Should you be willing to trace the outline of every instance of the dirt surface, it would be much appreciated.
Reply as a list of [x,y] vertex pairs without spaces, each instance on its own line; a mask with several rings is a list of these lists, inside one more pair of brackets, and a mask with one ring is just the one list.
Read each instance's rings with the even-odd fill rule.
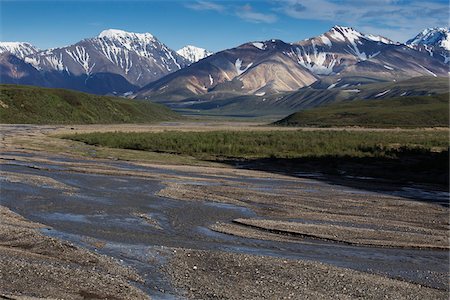
[[42,234],[37,230],[44,229],[44,225],[31,222],[12,212],[6,208],[0,205],[0,297],[15,299],[19,297],[30,297],[64,299],[150,299],[146,294],[134,286],[130,282],[142,282],[140,276],[133,270],[123,266],[118,262],[110,258],[77,247],[72,244],[48,237]]
[[386,299],[447,299],[447,293],[399,281],[342,268],[337,268],[324,264],[263,256],[204,251],[199,251],[184,249],[176,249],[168,264],[166,269],[178,288],[185,292],[186,296],[191,299]]
[[102,131],[225,130],[230,129],[253,130],[268,129],[260,124],[216,123],[170,123],[157,125],[36,126],[26,125],[1,125],[0,187],[1,191],[0,226],[0,295],[74,299],[92,298],[109,299],[181,298],[196,299],[351,299],[355,298],[444,299],[448,292],[448,206],[442,205],[448,198],[448,194],[415,186],[392,186],[387,189],[368,179],[357,188],[328,183],[320,175],[307,173],[292,176],[245,169],[173,155],[96,147],[54,137],[63,133]]

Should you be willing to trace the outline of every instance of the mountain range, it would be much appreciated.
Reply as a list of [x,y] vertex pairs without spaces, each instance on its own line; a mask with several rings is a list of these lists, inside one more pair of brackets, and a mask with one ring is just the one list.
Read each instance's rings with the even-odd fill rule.
[[376,35],[361,33],[349,27],[335,26],[328,31],[318,36],[301,41],[288,43],[278,40],[259,41],[251,42],[215,53],[193,46],[187,46],[177,51],[171,49],[149,33],[134,33],[112,29],[103,31],[96,37],[88,38],[69,46],[44,50],[39,50],[28,43],[0,42],[0,82],[66,88],[99,94],[116,94],[151,100],[173,106],[190,108],[206,106],[210,107],[223,105],[224,100],[252,97],[254,103],[268,99],[308,89],[319,90],[326,93],[335,89],[357,90],[361,86],[367,84],[397,82],[420,76],[448,77],[450,62],[449,28],[433,28],[424,30],[404,44]]
[[402,80],[420,76],[448,76],[448,64],[424,51],[420,51],[414,47],[395,42],[380,36],[362,34],[349,27],[335,26],[329,31],[317,37],[293,43],[288,43],[278,40],[247,43],[212,55],[188,67],[164,77],[147,85],[137,93],[137,97],[173,104],[180,101],[189,103],[194,100],[209,101],[213,99],[222,99],[245,95],[263,96],[283,92],[291,92],[307,86],[325,89],[342,86],[350,87],[368,83]]
[[[149,33],[133,33],[120,30],[110,29],[101,32],[97,37],[85,39],[73,45],[40,51],[27,43],[0,43],[0,49],[2,53],[0,60],[2,83],[16,83],[20,84],[31,80],[42,86],[68,88],[100,94],[123,93],[131,92],[148,83],[189,65],[192,61],[185,58],[161,42],[155,37]],[[23,60],[17,68],[24,71],[15,72],[15,60],[11,55]],[[33,72],[24,65],[28,64],[39,72]]]

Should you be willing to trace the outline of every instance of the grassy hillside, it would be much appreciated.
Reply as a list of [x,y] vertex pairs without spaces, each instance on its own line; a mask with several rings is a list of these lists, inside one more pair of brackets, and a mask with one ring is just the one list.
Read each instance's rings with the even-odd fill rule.
[[376,100],[361,100],[342,103],[301,111],[293,114],[279,121],[275,122],[276,125],[295,126],[318,126],[322,127],[341,126],[387,127],[434,127],[438,126],[445,127],[449,126],[449,93],[440,95],[422,96],[400,97],[390,99]]
[[8,85],[0,85],[0,123],[27,124],[83,124],[106,123],[143,123],[179,119],[180,116],[164,106],[146,101],[140,101],[107,96],[101,96],[60,89],[52,89],[28,86]]

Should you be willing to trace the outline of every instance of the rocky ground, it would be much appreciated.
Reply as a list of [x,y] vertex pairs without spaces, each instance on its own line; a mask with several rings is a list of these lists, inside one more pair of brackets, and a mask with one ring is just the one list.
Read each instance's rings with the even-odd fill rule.
[[39,232],[40,229],[45,230],[45,226],[27,220],[0,205],[0,298],[7,299],[24,299],[24,297],[69,299],[150,299],[145,293],[129,282],[139,283],[143,281],[135,271],[122,265],[113,259],[75,246],[67,242],[45,236]]

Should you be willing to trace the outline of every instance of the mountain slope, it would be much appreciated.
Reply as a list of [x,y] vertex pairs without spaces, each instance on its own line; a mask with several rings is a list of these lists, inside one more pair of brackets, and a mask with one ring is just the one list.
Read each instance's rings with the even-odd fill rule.
[[293,114],[281,120],[273,123],[277,125],[292,126],[318,126],[322,127],[341,126],[389,127],[432,127],[436,126],[449,127],[449,117],[448,113],[449,109],[449,93],[437,95],[425,96],[401,97],[382,100],[369,100],[345,102],[312,109],[304,110]]
[[450,63],[450,35],[449,28],[428,28],[419,33],[417,36],[407,41],[406,44],[410,47],[420,51],[428,53],[429,55],[438,59],[446,63]]
[[213,54],[213,53],[205,49],[190,45],[188,45],[176,51],[177,53],[183,57],[191,64],[196,62],[204,58]]
[[259,96],[249,95],[225,97],[222,99],[209,99],[206,94],[200,97],[195,102],[188,98],[189,103],[183,111],[187,113],[214,115],[252,116],[273,115],[287,115],[300,110],[308,109],[322,106],[337,102],[361,99],[386,99],[396,97],[432,95],[448,93],[449,89],[449,83],[448,78],[430,76],[428,77],[419,77],[401,81],[389,82],[368,83],[353,87],[347,87],[347,85],[333,87],[329,89],[315,88],[312,86],[305,87],[293,92],[289,92],[270,95]]
[[244,44],[238,47],[222,51],[212,55],[188,67],[167,76],[142,88],[137,94],[138,98],[160,99],[166,101],[177,101],[198,95],[202,95],[210,92],[214,93],[221,92],[240,94],[262,94],[267,92],[274,93],[293,90],[310,84],[317,80],[313,74],[299,64],[285,53],[290,49],[291,45],[278,40],[270,40],[272,41],[250,43]]
[[164,106],[151,103],[147,101],[139,101],[114,97],[100,96],[65,90],[13,85],[0,85],[0,123],[31,124],[83,124],[106,123],[144,123],[179,119],[181,117]]

